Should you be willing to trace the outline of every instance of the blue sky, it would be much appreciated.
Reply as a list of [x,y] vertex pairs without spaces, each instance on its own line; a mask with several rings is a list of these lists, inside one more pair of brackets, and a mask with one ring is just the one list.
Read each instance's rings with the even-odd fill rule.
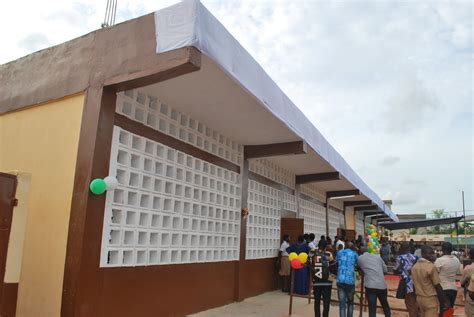
[[[461,190],[465,191],[467,209],[474,209],[474,191],[473,62],[474,58],[473,35],[473,5],[471,1],[204,1],[206,6],[243,45],[361,176],[382,198],[394,200],[394,211],[404,213],[425,213],[434,209],[461,210]],[[40,49],[63,42],[99,28],[103,20],[106,1],[55,1],[29,1],[4,3],[0,16],[0,27],[5,49],[0,52],[0,63],[4,63]],[[117,22],[137,17],[178,1],[128,1],[118,0]]]

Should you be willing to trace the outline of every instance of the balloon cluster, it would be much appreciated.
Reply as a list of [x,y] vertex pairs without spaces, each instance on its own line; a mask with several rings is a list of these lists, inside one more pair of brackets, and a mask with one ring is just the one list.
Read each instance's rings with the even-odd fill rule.
[[366,230],[366,239],[368,252],[374,254],[379,254],[380,251],[380,247],[379,236],[377,232],[376,227],[372,224],[368,224]]
[[294,253],[296,252],[291,252],[288,257],[289,260],[293,269],[299,269],[303,268],[308,259],[308,254],[304,252],[299,253],[301,254]]
[[118,187],[118,182],[116,178],[111,176],[108,176],[103,179],[101,178],[97,178],[91,181],[89,188],[92,193],[96,195],[100,195],[104,193],[105,191],[109,190],[113,190]]

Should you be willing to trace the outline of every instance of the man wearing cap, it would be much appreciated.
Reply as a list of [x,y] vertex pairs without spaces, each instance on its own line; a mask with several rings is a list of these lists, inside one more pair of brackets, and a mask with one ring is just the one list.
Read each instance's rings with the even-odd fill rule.
[[342,249],[344,249],[345,245],[345,242],[342,240],[338,240],[336,243],[336,250],[338,250],[340,245],[341,247],[342,245]]
[[446,302],[437,269],[433,263],[435,259],[435,254],[432,247],[424,245],[421,249],[422,258],[412,267],[412,277],[416,292],[416,299],[421,313],[421,317],[438,317],[438,307],[446,307]]

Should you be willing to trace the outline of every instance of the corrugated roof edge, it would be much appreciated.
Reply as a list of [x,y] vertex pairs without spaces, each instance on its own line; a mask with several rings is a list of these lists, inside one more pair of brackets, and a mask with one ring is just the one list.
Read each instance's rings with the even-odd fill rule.
[[155,12],[155,20],[157,43],[157,54],[188,46],[194,46],[216,63],[237,82],[247,90],[276,117],[284,123],[295,133],[307,142],[309,146],[339,172],[392,219],[398,222],[398,218],[378,196],[355,172],[342,157],[329,143],[309,120],[275,83],[255,60],[225,28],[198,0],[187,0]]

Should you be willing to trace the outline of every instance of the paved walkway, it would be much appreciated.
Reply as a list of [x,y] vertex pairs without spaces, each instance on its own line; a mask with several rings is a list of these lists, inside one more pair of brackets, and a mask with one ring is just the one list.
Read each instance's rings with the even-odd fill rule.
[[[279,291],[272,291],[250,298],[238,303],[234,303],[195,314],[189,316],[196,317],[249,317],[253,316],[264,317],[288,317],[289,301],[289,296]],[[310,317],[314,316],[313,303],[308,304],[307,299],[299,298],[294,297],[292,317]],[[339,315],[338,306],[331,306],[330,313],[330,317],[338,317]],[[354,317],[359,317],[359,311],[357,305],[354,308]],[[367,317],[369,313],[365,312],[363,316]],[[384,315],[376,315],[380,317]]]
[[[234,303],[192,315],[192,317],[250,317],[254,316],[265,317],[288,317],[289,303],[289,296],[280,291],[269,292],[250,298],[238,303]],[[314,316],[314,302],[308,304],[307,299],[294,297],[292,317],[310,317]],[[398,284],[398,279],[394,278],[386,277],[386,281],[389,288],[389,294],[393,297],[389,299],[390,308],[405,308],[404,301],[393,298],[395,294]],[[330,317],[339,317],[339,308],[333,304],[330,310]],[[464,317],[464,307],[456,306],[454,316],[459,317]],[[408,317],[408,313],[392,310],[392,317]],[[456,302],[463,305],[464,302],[462,290],[459,290]],[[354,317],[359,317],[359,308],[356,304],[354,307]],[[332,298],[337,299],[337,293],[333,289]],[[363,317],[368,317],[368,312],[363,313]],[[379,309],[379,313],[383,312]],[[384,316],[379,314],[376,316]]]

